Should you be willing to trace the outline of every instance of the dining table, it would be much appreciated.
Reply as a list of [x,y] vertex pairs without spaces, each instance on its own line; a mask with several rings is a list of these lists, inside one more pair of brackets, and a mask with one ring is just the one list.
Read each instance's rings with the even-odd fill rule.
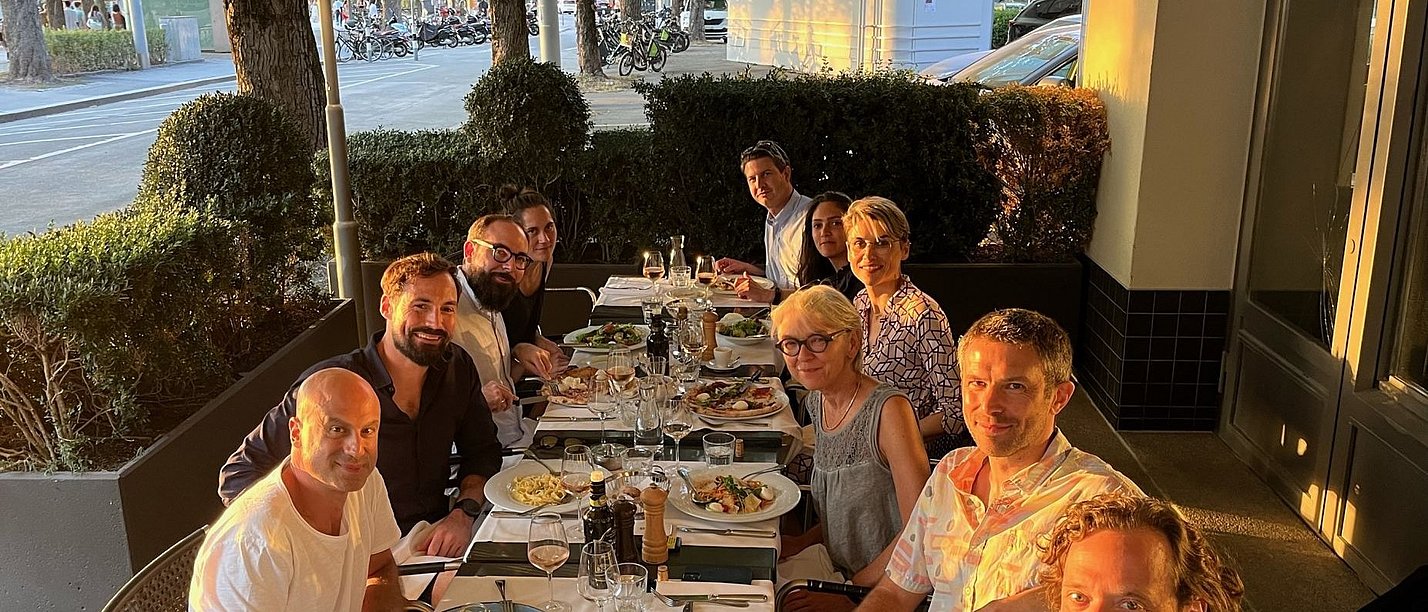
[[[659,595],[649,594],[641,609],[655,611],[687,609],[681,596],[735,595],[756,598],[727,605],[695,601],[693,610],[727,610],[736,607],[754,612],[774,610],[781,521],[775,516],[754,522],[729,523],[680,511],[674,502],[680,488],[672,484],[663,524],[674,545],[665,563],[670,579],[656,583]],[[731,421],[694,415],[693,428],[680,445],[665,436],[653,464],[675,481],[675,463],[696,470],[705,466],[701,439],[710,432],[727,432],[739,440],[731,470],[752,472],[785,464],[801,447],[800,429],[783,384],[776,375],[781,364],[769,338],[757,343],[727,343],[740,356],[740,367],[730,371],[702,373],[700,383],[719,378],[747,380],[774,388],[783,408],[772,414],[745,421]],[[440,576],[431,590],[436,611],[476,602],[501,602],[496,581],[501,581],[509,600],[536,606],[550,598],[545,573],[526,560],[531,514],[515,515],[519,509],[489,507],[479,519],[469,548],[455,571]],[[633,427],[617,415],[603,421],[586,407],[550,404],[535,407],[537,427],[523,464],[542,459],[547,467],[559,469],[565,447],[577,444],[592,447],[605,441],[633,448]],[[589,324],[642,321],[639,292],[650,289],[649,280],[613,276],[601,290]],[[578,513],[570,510],[561,514],[570,550],[569,560],[554,572],[554,598],[567,604],[573,612],[593,612],[603,610],[576,593],[576,577],[584,535]],[[712,301],[717,311],[753,311],[768,305],[717,293]],[[431,574],[403,577],[409,598],[427,588]],[[603,352],[572,350],[572,365],[599,364]],[[643,513],[635,525],[636,534],[644,533]],[[674,607],[664,597],[675,597]]]

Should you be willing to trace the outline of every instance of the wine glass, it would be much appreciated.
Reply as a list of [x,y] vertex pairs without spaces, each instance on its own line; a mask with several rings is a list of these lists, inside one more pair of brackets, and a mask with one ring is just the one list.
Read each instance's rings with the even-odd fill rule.
[[577,444],[566,447],[562,458],[561,471],[562,486],[576,496],[582,496],[591,488],[590,477],[590,450],[587,446]]
[[692,379],[697,382],[699,371],[699,367],[703,358],[703,353],[707,345],[703,331],[702,322],[692,315],[680,334],[680,344],[690,362],[689,370],[692,374]]
[[695,275],[698,282],[704,286],[704,300],[709,302],[712,289],[712,285],[717,276],[714,270],[713,265],[714,258],[711,256],[702,256],[697,259],[695,271]]
[[665,400],[664,407],[663,432],[675,441],[674,454],[676,460],[675,467],[678,468],[680,464],[680,444],[682,440],[692,429],[692,416],[682,399],[674,398]]
[[627,410],[626,403],[632,396],[629,392],[630,383],[634,380],[636,372],[632,355],[628,347],[614,347],[609,352],[606,370],[610,378],[611,393],[616,398],[623,419]]
[[649,279],[651,289],[655,288],[659,279],[665,274],[663,255],[660,251],[646,251],[643,255],[643,262],[642,273],[645,278]]
[[569,550],[565,527],[559,513],[543,512],[535,516],[531,521],[528,542],[528,559],[537,568],[547,572],[550,600],[541,605],[541,609],[551,612],[568,612],[571,608],[566,604],[555,599],[553,588],[553,572],[564,564],[569,559]]
[[647,591],[648,569],[638,563],[621,563],[607,569],[607,581],[611,584],[617,607],[617,612],[636,612],[641,609],[642,603],[646,596]]
[[661,446],[662,418],[663,407],[658,400],[651,399],[638,402],[635,412],[634,435],[634,444],[636,448],[656,450]]
[[611,385],[609,377],[603,370],[595,375],[590,397],[587,402],[587,408],[599,418],[601,433],[600,441],[602,446],[607,443],[606,438],[605,420],[614,412],[617,407],[611,393]]
[[610,542],[603,540],[594,540],[582,545],[580,564],[577,581],[577,592],[585,599],[596,602],[597,609],[604,610],[604,604],[614,596],[613,588],[607,577],[607,571],[617,564],[614,548]]

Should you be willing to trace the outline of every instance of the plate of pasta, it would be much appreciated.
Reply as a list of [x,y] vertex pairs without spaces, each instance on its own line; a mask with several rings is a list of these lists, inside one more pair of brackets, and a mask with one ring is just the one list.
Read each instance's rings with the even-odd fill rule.
[[675,508],[687,515],[716,522],[733,523],[750,523],[778,517],[794,509],[800,500],[801,494],[796,483],[778,473],[765,473],[746,480],[741,476],[755,469],[746,464],[722,466],[692,471],[689,477],[696,489],[692,492],[687,484],[679,482],[678,493],[670,498]]
[[565,489],[559,476],[551,474],[541,465],[533,461],[523,461],[492,476],[485,484],[484,491],[486,498],[499,509],[518,512],[548,504],[544,509],[554,512],[569,512],[577,510],[579,498]]

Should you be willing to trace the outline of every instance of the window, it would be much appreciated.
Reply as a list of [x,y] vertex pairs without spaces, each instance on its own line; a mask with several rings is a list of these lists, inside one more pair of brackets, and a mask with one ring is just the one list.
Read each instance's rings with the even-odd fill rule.
[[1072,14],[1077,14],[1081,12],[1082,0],[1042,0],[1036,2],[1024,9],[1020,16],[1025,17],[1049,20]]
[[1428,208],[1425,204],[1425,196],[1420,194],[1404,226],[1407,231],[1401,234],[1409,239],[1402,279],[1396,335],[1390,374],[1428,398]]

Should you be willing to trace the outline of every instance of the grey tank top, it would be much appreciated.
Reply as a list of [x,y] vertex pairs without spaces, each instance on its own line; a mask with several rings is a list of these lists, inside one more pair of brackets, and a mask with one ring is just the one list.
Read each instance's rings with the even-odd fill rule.
[[902,525],[893,478],[886,459],[877,452],[877,438],[882,406],[889,397],[904,395],[891,385],[879,383],[849,422],[833,433],[825,431],[822,415],[824,398],[816,390],[807,396],[805,403],[816,426],[816,440],[811,487],[815,508],[822,520],[825,543],[834,566],[848,578],[869,564],[901,533]]

